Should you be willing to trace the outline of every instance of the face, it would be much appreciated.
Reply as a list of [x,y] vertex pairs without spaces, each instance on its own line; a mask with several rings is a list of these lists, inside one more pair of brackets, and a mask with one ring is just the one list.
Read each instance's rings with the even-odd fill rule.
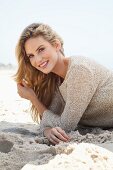
[[58,46],[57,44],[53,45],[52,45],[42,37],[40,36],[41,37],[32,38],[28,39],[25,44],[25,48],[26,54],[30,61],[31,65],[42,72],[46,74],[51,72],[53,71],[58,59]]

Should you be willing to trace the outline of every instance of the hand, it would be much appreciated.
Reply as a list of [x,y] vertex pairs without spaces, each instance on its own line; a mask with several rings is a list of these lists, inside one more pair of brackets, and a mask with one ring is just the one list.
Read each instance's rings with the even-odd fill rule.
[[63,131],[60,127],[57,127],[53,128],[47,128],[44,130],[44,134],[48,139],[51,143],[56,144],[57,144],[62,141],[66,142],[70,139],[68,135],[66,134],[64,130]]
[[28,100],[32,100],[32,98],[36,96],[36,95],[33,89],[29,87],[25,81],[23,79],[22,83],[18,83],[17,86],[18,94],[21,95],[19,96]]

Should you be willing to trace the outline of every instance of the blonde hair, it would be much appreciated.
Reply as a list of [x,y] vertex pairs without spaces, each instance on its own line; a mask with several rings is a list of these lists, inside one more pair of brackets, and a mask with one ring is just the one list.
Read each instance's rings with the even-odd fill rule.
[[[16,55],[18,63],[18,68],[17,72],[14,77],[15,77],[15,80],[17,83],[21,83],[23,79],[25,79],[30,87],[34,90],[36,94],[38,99],[48,108],[50,106],[54,93],[57,88],[59,80],[63,79],[57,75],[53,73],[45,74],[32,66],[27,56],[26,57],[25,46],[24,48],[25,43],[29,38],[34,37],[41,36],[51,44],[53,45],[53,44],[57,38],[59,40],[61,44],[61,48],[60,52],[64,55],[63,45],[63,41],[59,35],[54,31],[53,31],[51,27],[45,24],[41,23],[33,23],[25,28],[22,33],[17,44],[16,49]],[[36,108],[32,105],[31,108],[32,113],[32,117],[34,121],[39,121],[39,118],[41,118]]]

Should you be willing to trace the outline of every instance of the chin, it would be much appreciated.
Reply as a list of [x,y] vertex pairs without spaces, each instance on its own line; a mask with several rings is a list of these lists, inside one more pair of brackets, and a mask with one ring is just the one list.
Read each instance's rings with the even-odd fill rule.
[[44,70],[46,71],[43,70],[39,70],[45,74],[48,74],[52,71],[46,70],[48,71]]

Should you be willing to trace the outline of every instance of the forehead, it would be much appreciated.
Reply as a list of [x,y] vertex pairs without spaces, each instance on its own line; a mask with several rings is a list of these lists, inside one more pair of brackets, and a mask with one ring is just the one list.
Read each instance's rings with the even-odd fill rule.
[[24,47],[25,45],[25,51],[27,52],[31,51],[30,52],[37,49],[40,45],[44,45],[51,44],[41,36],[37,37],[35,37],[31,38],[26,41]]

